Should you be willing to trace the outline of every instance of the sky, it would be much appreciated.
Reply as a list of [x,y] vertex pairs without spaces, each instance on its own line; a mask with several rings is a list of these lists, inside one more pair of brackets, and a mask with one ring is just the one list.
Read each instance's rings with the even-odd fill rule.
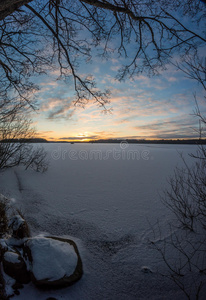
[[39,106],[39,110],[33,113],[32,118],[39,137],[49,140],[66,141],[85,141],[103,139],[187,139],[200,137],[197,131],[199,124],[198,118],[194,116],[195,106],[194,94],[195,94],[202,113],[206,113],[203,90],[199,84],[193,80],[186,78],[184,73],[172,65],[167,65],[165,70],[155,77],[149,77],[144,74],[135,77],[121,82],[115,79],[118,70],[124,61],[123,58],[111,57],[111,60],[103,60],[95,53],[92,62],[81,66],[81,72],[94,75],[98,86],[103,89],[107,89],[111,90],[110,104],[107,105],[107,110],[111,109],[111,113],[104,114],[102,109],[92,102],[87,104],[85,108],[75,107],[72,102],[74,99],[74,91],[72,81],[66,83],[61,80],[55,80],[58,76],[58,70],[52,71],[46,75],[35,78],[35,82],[39,85],[40,89],[35,95]]
[[133,79],[120,82],[115,79],[116,70],[120,67],[118,59],[103,63],[97,59],[92,65],[93,73],[96,77],[103,88],[109,88],[111,92],[110,104],[106,105],[108,109],[112,109],[110,113],[104,114],[102,109],[92,102],[87,104],[85,108],[75,107],[72,103],[74,93],[72,83],[69,84],[55,79],[57,75],[51,73],[38,79],[40,88],[36,95],[39,105],[39,109],[33,115],[34,124],[39,136],[50,140],[68,141],[73,140],[85,141],[90,140],[114,138],[123,139],[166,139],[199,138],[198,134],[195,130],[198,125],[198,119],[194,116],[195,106],[194,94],[197,95],[199,105],[204,109],[203,94],[203,90],[196,82],[186,78],[184,74],[171,65],[168,66],[166,71],[158,76],[149,78],[145,75],[141,75]]

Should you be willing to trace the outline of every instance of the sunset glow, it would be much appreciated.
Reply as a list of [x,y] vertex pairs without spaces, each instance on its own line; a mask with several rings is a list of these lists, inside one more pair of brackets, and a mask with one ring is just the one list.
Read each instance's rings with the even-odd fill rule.
[[114,79],[115,73],[113,70],[119,66],[118,60],[108,64],[104,63],[99,59],[98,63],[94,64],[93,69],[102,86],[111,90],[111,99],[107,109],[112,111],[104,114],[101,108],[97,107],[95,103],[88,103],[85,108],[75,107],[73,103],[72,88],[72,84],[69,86],[62,81],[53,81],[53,75],[41,78],[41,89],[36,95],[40,108],[38,113],[33,114],[34,124],[38,132],[38,136],[48,140],[69,141],[87,141],[101,139],[168,139],[197,138],[198,136],[194,129],[198,127],[198,121],[193,115],[195,108],[194,93],[198,90],[198,100],[203,113],[205,112],[205,108],[202,98],[203,92],[200,87],[193,81],[186,78],[182,73],[171,66],[159,76],[150,78],[142,75],[136,78],[132,81],[119,82]]

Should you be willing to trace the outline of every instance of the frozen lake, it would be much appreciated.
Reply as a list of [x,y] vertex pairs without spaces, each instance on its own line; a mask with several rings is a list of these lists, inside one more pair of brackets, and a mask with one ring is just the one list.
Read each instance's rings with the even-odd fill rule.
[[[148,241],[153,238],[153,225],[159,220],[165,239],[168,233],[163,231],[168,221],[172,219],[171,214],[162,203],[160,195],[164,189],[168,187],[167,178],[172,175],[175,166],[182,166],[181,152],[190,164],[191,159],[187,154],[195,151],[196,146],[186,145],[174,145],[106,144],[60,144],[44,144],[50,163],[48,171],[42,174],[26,170],[20,167],[0,173],[0,192],[13,200],[13,206],[21,210],[29,224],[32,234],[48,233],[53,235],[68,236],[73,237],[79,247],[83,262],[84,272],[83,278],[73,286],[62,290],[42,293],[28,284],[15,299],[24,299],[29,290],[29,299],[45,299],[49,296],[58,299],[156,299],[184,299],[184,296],[175,285],[158,274],[157,269],[164,266],[155,250],[150,247]],[[153,273],[143,273],[144,266],[149,267]]]

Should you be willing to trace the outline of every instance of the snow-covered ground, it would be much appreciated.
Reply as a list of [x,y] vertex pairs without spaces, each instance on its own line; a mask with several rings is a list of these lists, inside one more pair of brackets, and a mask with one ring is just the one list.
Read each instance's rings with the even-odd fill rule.
[[31,171],[26,171],[21,167],[16,168],[0,173],[0,192],[11,199],[14,206],[21,210],[30,227],[32,235],[45,234],[72,238],[78,246],[83,263],[84,274],[81,280],[72,286],[61,290],[45,291],[39,290],[30,283],[26,285],[14,299],[27,299],[28,292],[30,300],[36,299],[43,300],[53,296],[57,299],[71,300],[126,299],[184,299],[184,295],[180,291],[173,283],[158,274],[157,270],[166,268],[155,250],[150,247],[148,240],[153,238],[153,225],[159,220],[164,238],[170,233],[164,232],[165,225],[172,217],[170,212],[165,208],[160,199],[161,191],[168,187],[167,178],[173,174],[174,167],[181,164],[180,151],[190,161],[188,154],[195,151],[195,146],[185,145],[143,145],[122,143],[121,145],[115,144],[44,144],[50,160],[50,165],[48,171],[42,174]]

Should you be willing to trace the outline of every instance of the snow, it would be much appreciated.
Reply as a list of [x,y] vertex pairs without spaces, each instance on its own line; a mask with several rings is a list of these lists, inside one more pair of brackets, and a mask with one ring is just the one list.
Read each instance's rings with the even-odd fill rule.
[[18,263],[20,262],[19,259],[19,255],[16,253],[9,251],[8,251],[4,253],[4,259],[8,262],[14,263]]
[[13,203],[17,202],[16,201],[16,199],[14,198],[10,198],[10,201]]
[[24,224],[25,221],[24,220],[20,215],[16,215],[12,217],[11,217],[10,221],[8,225],[10,226],[8,227],[12,227],[13,230],[17,231],[22,224]]
[[4,250],[6,251],[8,249],[8,245],[6,243],[4,239],[0,239],[0,247]]
[[[165,273],[166,267],[158,253],[150,247],[149,240],[153,238],[153,228],[158,219],[162,232],[161,240],[167,239],[170,234],[165,225],[174,218],[163,204],[160,197],[164,189],[168,187],[168,177],[172,175],[175,166],[182,166],[182,161],[179,154],[181,151],[190,164],[191,159],[187,154],[195,151],[196,146],[186,145],[153,145],[125,144],[122,148],[116,144],[44,144],[45,148],[48,152],[50,163],[48,171],[42,174],[28,170],[24,171],[23,166],[0,173],[0,193],[16,200],[12,205],[21,211],[29,225],[33,236],[41,234],[59,236],[73,239],[77,245],[82,259],[84,274],[81,280],[76,283],[71,287],[55,291],[40,291],[31,284],[26,285],[14,299],[44,300],[49,297],[65,300],[69,299],[76,300],[80,299],[89,300],[97,299],[142,300],[151,299],[184,300],[184,295],[174,283],[165,277],[159,276],[158,269]],[[19,179],[21,183],[21,191],[18,187]]]
[[28,238],[21,239],[12,237],[11,235],[9,238],[8,236],[5,240],[7,247],[9,247],[11,250],[14,246],[14,248],[17,247],[22,247],[24,243],[27,239]]
[[7,201],[7,199],[4,195],[0,194],[0,201],[5,202]]
[[60,279],[65,276],[69,276],[73,274],[75,270],[77,263],[77,256],[74,250],[73,246],[67,243],[63,242],[42,237],[37,237],[27,241],[27,245],[31,251],[33,261],[32,262],[32,271],[34,275],[37,280],[42,280],[46,279],[52,281]]

